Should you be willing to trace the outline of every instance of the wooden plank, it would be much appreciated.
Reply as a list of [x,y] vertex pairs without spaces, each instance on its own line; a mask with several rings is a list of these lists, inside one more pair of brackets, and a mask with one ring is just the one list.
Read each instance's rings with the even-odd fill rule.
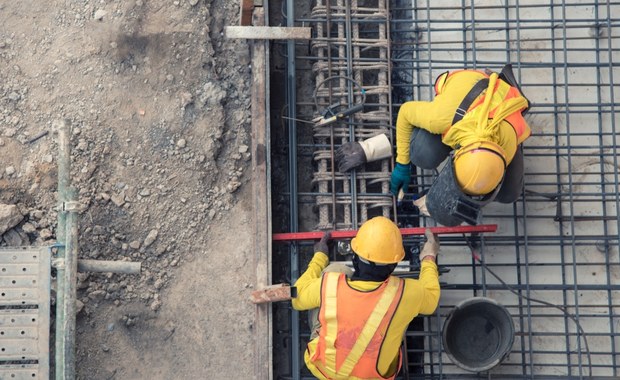
[[[252,186],[254,242],[254,263],[256,270],[255,287],[260,288],[271,285],[271,219],[270,214],[271,204],[270,157],[269,106],[269,58],[268,41],[264,40],[253,41],[251,45],[252,66],[252,83],[251,104],[252,122],[251,126],[252,178]],[[273,376],[272,365],[272,309],[270,304],[256,304],[255,321],[253,330],[255,335],[254,359],[255,371],[254,378],[271,380]],[[258,7],[254,9],[253,25],[265,25],[266,17],[264,8]]]
[[291,300],[292,296],[291,290],[291,286],[288,284],[277,284],[275,285],[271,285],[261,289],[252,292],[251,297],[251,301],[256,304],[284,301]]
[[307,27],[279,27],[257,26],[225,26],[225,38],[252,39],[279,40],[306,40],[311,38],[311,28]]
[[240,23],[241,26],[247,26],[252,25],[252,16],[254,8],[254,0],[241,0],[241,4]]

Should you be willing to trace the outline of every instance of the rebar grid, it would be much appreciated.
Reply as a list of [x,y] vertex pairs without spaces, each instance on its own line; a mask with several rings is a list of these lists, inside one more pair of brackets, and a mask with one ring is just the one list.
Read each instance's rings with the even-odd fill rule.
[[[484,208],[484,223],[498,223],[498,233],[484,237],[480,252],[490,268],[522,297],[517,297],[476,262],[466,247],[445,247],[439,262],[452,270],[442,276],[442,295],[439,308],[433,316],[426,318],[424,332],[410,331],[408,335],[409,373],[424,373],[427,378],[477,377],[457,367],[448,359],[441,346],[441,331],[444,319],[456,303],[468,297],[482,295],[496,299],[507,307],[513,316],[517,333],[512,352],[506,362],[485,374],[497,378],[531,378],[553,376],[563,378],[596,376],[618,378],[620,307],[620,278],[618,193],[617,122],[618,60],[620,52],[617,46],[620,8],[620,2],[509,1],[504,5],[489,1],[461,1],[458,7],[447,1],[415,1],[392,2],[392,47],[394,104],[414,99],[432,100],[434,77],[447,70],[488,68],[499,71],[504,64],[512,63],[524,93],[533,104],[527,119],[534,134],[525,143],[525,192],[515,205],[492,204]],[[412,190],[419,193],[430,186],[432,173],[427,171]],[[565,308],[567,313],[532,300],[546,301]],[[577,320],[588,340],[589,349],[571,317]]]
[[[314,127],[315,147],[314,160],[317,164],[313,180],[317,185],[318,193],[325,194],[330,193],[331,197],[317,195],[316,202],[319,212],[318,229],[335,228],[356,228],[372,214],[390,216],[393,203],[388,193],[390,160],[383,160],[367,168],[344,175],[338,172],[334,162],[334,150],[345,142],[362,140],[384,132],[391,138],[391,108],[389,74],[389,10],[386,0],[363,1],[353,0],[323,1],[319,0],[312,9],[310,21],[315,28],[316,36],[310,44],[315,58],[301,57],[297,59],[309,59],[312,63],[312,69],[316,76],[315,102],[320,112],[331,105],[339,105],[338,111],[361,103],[364,95],[366,99],[364,110],[336,124]],[[366,198],[357,196],[359,192],[377,195]],[[343,192],[347,195],[335,195]]]
[[[392,198],[388,193],[390,160],[357,172],[352,178],[334,171],[332,151],[343,143],[391,130],[399,104],[409,100],[432,100],[434,78],[443,71],[467,68],[500,70],[503,65],[511,62],[522,89],[533,105],[526,118],[534,134],[525,143],[525,187],[522,197],[513,205],[492,204],[485,207],[483,223],[498,223],[499,231],[476,242],[479,256],[506,284],[496,279],[473,258],[462,238],[443,238],[440,265],[442,288],[441,304],[434,315],[415,318],[405,338],[407,361],[398,378],[588,378],[591,374],[601,378],[619,378],[620,283],[618,157],[617,121],[618,35],[620,2],[509,0],[500,4],[496,1],[392,0],[379,9],[379,1],[320,0],[307,16],[295,18],[296,23],[313,25],[316,36],[307,50],[288,44],[288,61],[306,63],[292,68],[299,75],[306,75],[302,67],[310,67],[317,84],[332,75],[350,78],[362,84],[368,97],[364,111],[338,125],[314,130],[314,145],[291,142],[298,157],[312,155],[317,167],[314,177],[316,191],[302,193],[291,187],[286,195],[295,206],[291,218],[297,220],[297,205],[317,204],[319,227],[342,229],[358,225],[370,213],[390,214]],[[510,310],[517,331],[513,348],[508,359],[488,373],[469,373],[456,367],[447,357],[441,343],[441,330],[446,316],[459,301],[472,296],[486,296],[496,299]],[[303,364],[303,355],[309,333],[303,317],[301,325],[294,311],[291,324],[276,332],[289,348],[291,367],[279,379],[311,379]],[[355,104],[361,94],[350,82],[337,80],[319,90],[318,102],[323,107],[334,103]],[[436,172],[419,170],[408,194],[421,192],[429,187]],[[291,281],[298,276],[297,250],[302,253],[301,262],[307,262],[312,244],[292,245]],[[287,102],[297,104],[298,119],[312,119],[313,99],[289,97]],[[432,219],[420,219],[410,207],[399,211],[400,223],[433,224]],[[406,239],[406,247],[413,258],[421,241]],[[586,349],[583,335],[572,319],[576,319],[590,343]],[[379,72],[389,73],[386,82],[379,80]],[[385,26],[390,35],[381,36],[380,27]],[[536,300],[561,306],[565,312]],[[278,304],[276,308],[290,309],[290,305]]]

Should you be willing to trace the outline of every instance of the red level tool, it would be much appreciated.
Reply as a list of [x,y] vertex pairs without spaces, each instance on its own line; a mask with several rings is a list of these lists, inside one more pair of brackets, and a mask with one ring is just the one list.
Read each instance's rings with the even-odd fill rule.
[[[488,224],[486,225],[466,226],[444,227],[429,227],[434,234],[454,234],[473,233],[494,232],[498,229],[496,224]],[[278,233],[272,235],[273,241],[279,241],[284,242],[288,241],[319,240],[324,234],[324,232],[318,231],[312,232]],[[355,237],[357,233],[357,230],[341,230],[332,232],[332,239],[347,239]],[[414,235],[424,235],[426,227],[414,227],[412,228],[401,228],[400,231],[403,236]]]

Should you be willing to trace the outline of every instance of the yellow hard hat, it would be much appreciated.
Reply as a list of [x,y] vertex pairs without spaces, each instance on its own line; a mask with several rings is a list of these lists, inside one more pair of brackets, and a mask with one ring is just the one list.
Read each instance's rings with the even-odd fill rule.
[[379,216],[371,219],[363,223],[356,236],[351,242],[351,248],[360,257],[372,262],[380,264],[390,264],[397,263],[402,260],[405,254],[400,231],[395,223],[386,217]]
[[454,157],[454,170],[456,179],[458,184],[464,193],[471,195],[484,195],[489,193],[495,189],[500,183],[503,178],[506,166],[506,161],[503,149],[498,145],[492,142],[484,141],[470,144],[457,150]]

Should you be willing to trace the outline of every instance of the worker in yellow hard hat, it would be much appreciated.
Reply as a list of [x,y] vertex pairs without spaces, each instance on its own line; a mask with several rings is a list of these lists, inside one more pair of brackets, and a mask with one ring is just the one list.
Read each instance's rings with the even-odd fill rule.
[[[411,101],[403,104],[398,113],[396,128],[396,165],[392,173],[390,190],[395,196],[407,191],[411,176],[411,164],[424,169],[435,169],[450,155],[451,159],[442,171],[444,181],[438,186],[432,185],[428,195],[414,202],[424,214],[429,214],[443,224],[450,225],[461,223],[450,214],[459,196],[467,203],[486,197],[486,201],[494,200],[504,203],[512,203],[519,197],[523,186],[523,156],[521,144],[530,136],[531,131],[523,116],[529,105],[516,83],[509,64],[499,74],[487,71],[465,70],[442,73],[435,82],[435,97],[433,101]],[[456,195],[446,193],[453,190],[460,194]]]
[[392,275],[397,263],[402,260],[405,254],[399,229],[389,218],[375,217],[364,223],[351,243],[354,271],[344,265],[336,263],[329,264],[328,252],[331,239],[328,232],[315,246],[315,253],[305,272],[296,282],[297,297],[292,299],[292,306],[297,310],[310,310],[311,335],[304,358],[308,368],[318,379],[394,379],[400,369],[402,356],[401,344],[407,325],[419,314],[432,314],[437,307],[440,294],[436,259],[439,249],[439,242],[430,230],[426,231],[427,240],[420,254],[421,268],[419,279],[401,279]]

